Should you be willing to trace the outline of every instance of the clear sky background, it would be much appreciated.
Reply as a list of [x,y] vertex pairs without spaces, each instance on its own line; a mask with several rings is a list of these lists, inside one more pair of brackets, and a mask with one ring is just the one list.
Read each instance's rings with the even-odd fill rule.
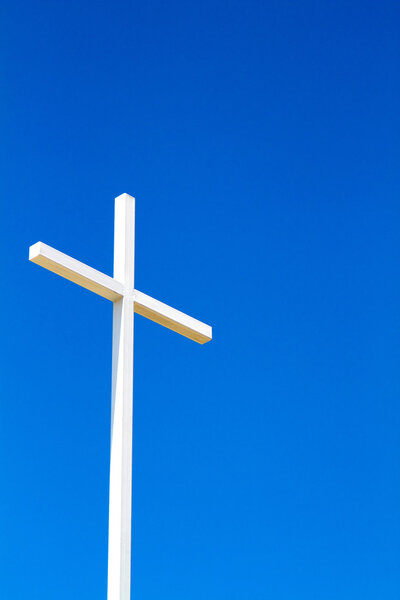
[[138,289],[214,326],[214,341],[202,347],[138,316],[135,320],[133,506],[133,599],[138,600],[397,600],[400,595],[400,126],[400,9],[396,1],[307,0],[170,2],[6,1],[1,8],[1,242],[0,555],[0,597],[6,599],[106,599],[112,304],[28,262],[28,246],[40,240],[112,275],[114,197],[126,192],[136,197],[136,282]]

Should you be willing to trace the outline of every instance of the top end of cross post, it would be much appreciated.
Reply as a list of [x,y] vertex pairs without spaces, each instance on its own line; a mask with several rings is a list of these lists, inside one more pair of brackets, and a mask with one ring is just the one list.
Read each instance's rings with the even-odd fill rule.
[[131,200],[135,201],[135,198],[132,196],[126,193],[124,193],[115,198],[115,201],[127,201]]

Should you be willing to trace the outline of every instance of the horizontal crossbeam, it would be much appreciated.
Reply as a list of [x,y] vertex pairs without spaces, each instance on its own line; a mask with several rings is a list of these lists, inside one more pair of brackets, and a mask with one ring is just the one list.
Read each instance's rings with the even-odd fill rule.
[[[93,292],[114,302],[122,298],[124,294],[124,286],[117,280],[100,272],[73,258],[39,241],[29,248],[29,260]],[[212,328],[205,324],[139,291],[135,290],[133,294],[134,298],[134,311],[139,314],[188,338],[201,344],[208,342],[212,339]]]
[[138,314],[143,316],[201,344],[204,344],[212,339],[212,328],[209,326],[141,292],[135,290],[134,295],[134,311]]
[[123,295],[123,285],[118,281],[55,249],[41,242],[38,242],[29,248],[29,260],[95,293],[112,301],[119,300]]

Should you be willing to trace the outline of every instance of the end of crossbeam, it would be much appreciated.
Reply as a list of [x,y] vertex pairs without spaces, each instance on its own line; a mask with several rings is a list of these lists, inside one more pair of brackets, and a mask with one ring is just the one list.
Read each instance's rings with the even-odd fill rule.
[[39,255],[40,257],[42,242],[39,241],[29,247],[29,260],[36,263],[35,259],[37,259]]

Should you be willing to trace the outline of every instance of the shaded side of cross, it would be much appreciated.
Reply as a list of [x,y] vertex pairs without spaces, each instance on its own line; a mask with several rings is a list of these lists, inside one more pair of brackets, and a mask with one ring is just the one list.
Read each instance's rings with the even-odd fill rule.
[[201,344],[208,342],[213,337],[211,327],[135,289],[134,284],[135,225],[135,199],[127,194],[123,194],[115,199],[114,255],[114,276],[110,277],[40,242],[29,248],[29,260],[50,270],[112,301],[113,307],[112,382],[109,517],[108,580],[108,600],[130,600],[131,559],[131,505],[132,483],[132,422],[134,311]]

